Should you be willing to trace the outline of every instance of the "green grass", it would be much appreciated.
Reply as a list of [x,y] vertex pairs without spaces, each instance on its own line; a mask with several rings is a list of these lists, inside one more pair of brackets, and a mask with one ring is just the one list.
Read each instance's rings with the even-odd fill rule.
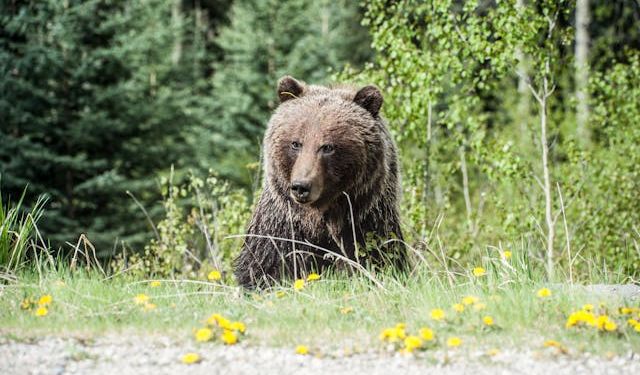
[[[24,272],[18,275],[18,282],[3,286],[0,296],[0,334],[14,338],[30,338],[45,335],[93,336],[107,333],[128,332],[145,335],[161,334],[191,340],[193,329],[202,326],[202,321],[213,313],[219,313],[231,319],[243,321],[247,326],[247,336],[242,340],[251,345],[269,345],[291,347],[301,343],[328,351],[346,347],[377,348],[384,351],[385,345],[377,338],[382,329],[400,322],[406,323],[408,331],[415,332],[422,326],[428,326],[436,332],[439,347],[443,347],[446,337],[459,336],[464,340],[463,351],[493,348],[541,348],[545,340],[556,340],[572,350],[598,353],[640,351],[640,333],[635,332],[626,325],[626,318],[616,312],[620,306],[638,306],[638,302],[623,301],[613,296],[591,296],[581,288],[559,284],[547,285],[541,282],[503,282],[490,273],[480,278],[457,276],[452,280],[424,272],[418,273],[402,280],[387,276],[380,279],[385,289],[378,288],[364,277],[327,274],[298,293],[288,286],[277,289],[287,293],[282,297],[276,297],[276,291],[248,294],[238,288],[199,281],[163,280],[161,286],[152,289],[148,281],[121,276],[105,280],[104,275],[93,272],[61,270],[38,273]],[[568,329],[564,327],[567,316],[587,303],[602,305],[619,326],[619,332],[598,332],[594,329]],[[39,318],[19,307],[25,297],[37,297],[51,293],[54,301],[47,316]],[[487,307],[479,313],[468,308],[463,314],[455,314],[451,306],[467,295],[477,296]],[[146,312],[132,300],[139,293],[146,293],[158,307]],[[446,323],[432,321],[428,314],[432,308],[445,308],[448,319]],[[497,324],[492,330],[482,326],[480,318],[486,315],[492,316]],[[552,296],[543,300],[536,296],[536,291],[545,285],[553,291]],[[342,314],[341,307],[353,307],[353,313]]]

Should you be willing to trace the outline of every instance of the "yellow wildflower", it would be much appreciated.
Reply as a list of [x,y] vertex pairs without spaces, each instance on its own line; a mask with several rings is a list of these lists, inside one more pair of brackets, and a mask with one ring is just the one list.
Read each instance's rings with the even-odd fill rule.
[[439,321],[444,319],[445,318],[445,314],[444,310],[438,308],[436,309],[432,309],[430,313],[431,319]]
[[309,354],[309,349],[307,346],[303,345],[297,345],[295,349],[295,353],[301,355],[305,355]]
[[188,353],[182,356],[181,361],[185,364],[192,364],[200,362],[201,360],[200,356],[196,353]]
[[507,260],[509,260],[512,256],[512,252],[508,250],[505,250],[503,253],[504,258]]
[[238,340],[237,336],[234,332],[227,329],[225,329],[222,334],[221,336],[221,340],[227,345],[232,345],[236,344]]
[[46,307],[42,306],[41,306],[35,311],[35,315],[39,317],[43,317],[47,315],[48,314],[48,310]]
[[340,310],[341,314],[345,314],[344,315],[352,313],[354,310],[354,308],[352,307],[342,307]]
[[582,310],[587,311],[592,311],[594,309],[594,305],[592,304],[585,304],[584,306],[583,304]]
[[230,329],[231,323],[228,319],[224,318],[222,315],[215,313],[216,314],[212,314],[206,321],[206,324],[211,326],[215,326],[216,325],[224,329]]
[[495,348],[492,348],[487,351],[487,355],[490,356],[494,356],[500,353],[499,349]]
[[604,330],[608,331],[609,332],[615,331],[617,328],[617,324],[613,321],[609,320],[604,323]]
[[566,322],[565,326],[568,328],[575,326],[582,323],[589,325],[595,325],[596,320],[593,314],[584,310],[580,310],[575,312],[571,313]]
[[155,288],[160,286],[161,284],[161,282],[157,280],[154,280],[149,283],[150,287]]
[[245,324],[241,322],[237,321],[230,323],[229,325],[229,329],[233,331],[237,331],[243,333],[245,332],[246,328]]
[[421,338],[425,341],[430,341],[434,340],[435,336],[433,331],[431,329],[424,327],[419,330],[419,334]]
[[47,306],[51,304],[53,300],[51,295],[47,294],[40,297],[40,298],[38,301],[38,305],[41,306]]
[[305,286],[305,280],[303,279],[299,279],[295,280],[293,287],[296,291],[302,290]]
[[464,296],[461,301],[463,305],[471,305],[477,303],[479,300],[479,298],[474,296]]
[[280,291],[276,291],[275,295],[277,298],[281,298],[285,296],[287,294],[283,291],[279,290]]
[[406,337],[405,328],[404,324],[400,323],[395,326],[396,327],[391,328],[387,328],[382,331],[380,335],[380,339],[384,341],[392,342],[396,342],[401,340]]
[[404,343],[406,351],[411,352],[416,349],[421,347],[422,345],[422,341],[420,337],[416,336],[407,336],[404,341]]
[[636,324],[634,328],[635,331],[640,333],[640,324]]
[[479,277],[486,275],[486,270],[482,267],[477,267],[473,268],[473,272],[472,270],[474,276]]
[[447,346],[450,347],[457,347],[461,345],[462,344],[462,340],[460,338],[456,337],[450,337],[447,341]]
[[454,310],[459,313],[463,312],[464,310],[465,309],[463,304],[457,303],[458,304],[454,304],[453,307]]
[[634,327],[640,323],[637,320],[633,319],[628,319],[627,322],[630,326]]
[[320,279],[322,277],[318,274],[316,273],[312,273],[307,276],[307,281],[315,281]]
[[195,333],[195,338],[197,342],[205,342],[210,341],[213,337],[213,332],[211,329],[207,328],[199,328]]
[[217,281],[221,280],[222,276],[220,271],[216,270],[211,270],[207,276],[207,279],[210,281]]
[[137,304],[144,304],[148,302],[150,298],[145,294],[139,294],[134,297],[134,302]]
[[552,347],[561,348],[562,346],[558,341],[554,340],[548,340],[543,343],[544,348],[545,347]]
[[553,294],[552,293],[548,288],[542,288],[537,291],[537,296],[540,298],[544,298],[549,297]]
[[483,323],[488,326],[493,326],[494,324],[494,319],[490,316],[484,316],[482,319]]

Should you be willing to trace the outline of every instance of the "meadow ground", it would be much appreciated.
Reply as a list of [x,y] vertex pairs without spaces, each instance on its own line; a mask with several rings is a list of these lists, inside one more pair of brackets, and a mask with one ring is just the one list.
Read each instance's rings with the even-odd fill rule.
[[[199,280],[143,280],[121,275],[108,278],[96,272],[45,271],[24,273],[2,285],[0,297],[0,354],[5,359],[0,366],[1,373],[109,373],[117,368],[120,373],[175,373],[187,369],[195,373],[245,373],[257,368],[267,373],[280,372],[386,373],[395,370],[414,373],[436,368],[441,373],[477,372],[538,373],[550,372],[638,373],[640,367],[640,290],[632,285],[615,293],[607,287],[594,288],[505,278],[483,269],[463,277],[435,277],[426,272],[414,274],[404,279],[390,276],[372,279],[366,276],[320,275],[318,280],[302,281],[259,293],[248,293],[219,281]],[[183,357],[194,352],[198,357]]]

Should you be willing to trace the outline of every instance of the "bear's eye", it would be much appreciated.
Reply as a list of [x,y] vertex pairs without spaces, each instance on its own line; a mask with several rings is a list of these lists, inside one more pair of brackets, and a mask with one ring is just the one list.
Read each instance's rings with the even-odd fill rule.
[[325,154],[330,154],[334,152],[335,150],[335,146],[330,144],[326,144],[326,145],[321,146],[321,151]]
[[294,150],[299,150],[302,146],[302,144],[296,141],[293,141],[291,144],[291,148]]

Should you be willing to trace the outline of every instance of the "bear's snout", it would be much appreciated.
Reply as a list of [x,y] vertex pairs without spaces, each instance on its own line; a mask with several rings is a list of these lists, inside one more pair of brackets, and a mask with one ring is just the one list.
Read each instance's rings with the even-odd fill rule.
[[307,180],[297,180],[292,182],[291,187],[291,193],[293,198],[299,203],[308,203],[310,195],[312,186],[311,182]]

